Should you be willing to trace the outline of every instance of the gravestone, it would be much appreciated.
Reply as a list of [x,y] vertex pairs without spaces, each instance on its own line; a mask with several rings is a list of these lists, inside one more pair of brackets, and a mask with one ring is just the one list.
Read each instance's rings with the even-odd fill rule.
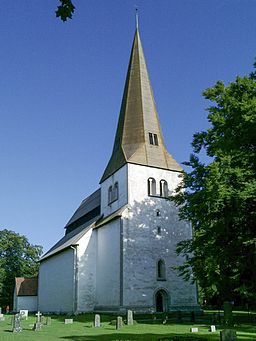
[[51,325],[51,317],[47,317],[46,320],[46,325],[49,326]]
[[6,321],[5,320],[4,314],[0,313],[0,322],[2,321]]
[[190,330],[193,334],[194,333],[198,332],[198,328],[197,327],[194,327],[190,328]]
[[23,310],[19,310],[21,311],[19,312],[21,316],[21,318],[27,320],[28,318],[28,310],[27,310],[21,309]]
[[42,315],[39,310],[35,315],[37,316],[37,320],[35,324],[34,325],[33,330],[36,331],[40,331],[42,327],[41,318]]
[[2,314],[2,308],[0,306],[0,314]]
[[64,322],[66,324],[73,324],[73,319],[65,319]]
[[210,332],[216,332],[216,326],[215,325],[211,325],[210,328]]
[[226,303],[225,301],[223,305],[224,311],[224,323],[229,326],[233,326],[233,318],[232,307],[232,303],[226,301]]
[[98,314],[95,315],[94,323],[94,327],[100,327],[101,326],[100,323],[100,315]]
[[46,324],[46,320],[45,316],[42,315],[40,318],[40,321],[42,325]]
[[14,333],[19,332],[23,331],[22,330],[21,325],[21,315],[19,314],[15,314],[13,319],[13,323],[12,330]]
[[127,313],[127,325],[133,325],[133,314],[132,310],[128,310]]
[[33,327],[33,330],[36,331],[40,331],[42,329],[42,325],[41,322],[36,322]]
[[236,331],[235,331],[231,329],[225,329],[220,332],[220,337],[221,341],[235,341],[237,340]]
[[116,329],[118,330],[122,328],[123,326],[123,322],[122,317],[118,316],[116,322]]

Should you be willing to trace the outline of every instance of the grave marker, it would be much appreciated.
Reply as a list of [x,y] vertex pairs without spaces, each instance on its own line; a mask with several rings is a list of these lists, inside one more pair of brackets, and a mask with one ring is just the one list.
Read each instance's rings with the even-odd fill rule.
[[197,327],[193,327],[189,330],[193,333],[194,333],[198,332],[198,328]]
[[94,323],[94,327],[100,327],[101,326],[100,321],[100,315],[98,314],[95,315]]
[[47,317],[46,320],[46,325],[49,326],[51,325],[51,317]]
[[23,331],[22,330],[21,325],[21,315],[19,314],[15,314],[13,319],[13,323],[12,330],[14,333],[19,332]]
[[116,322],[116,329],[118,330],[122,328],[123,326],[123,322],[122,317],[118,316]]
[[22,309],[22,311],[21,309],[19,313],[21,316],[21,318],[27,320],[28,318],[28,310],[26,310]]
[[216,332],[216,326],[215,325],[211,325],[210,328],[210,332]]
[[0,313],[0,322],[2,321],[6,321],[5,320],[4,314]]
[[66,324],[73,324],[73,319],[65,319],[64,322]]
[[133,325],[133,314],[132,310],[128,310],[127,313],[127,325]]

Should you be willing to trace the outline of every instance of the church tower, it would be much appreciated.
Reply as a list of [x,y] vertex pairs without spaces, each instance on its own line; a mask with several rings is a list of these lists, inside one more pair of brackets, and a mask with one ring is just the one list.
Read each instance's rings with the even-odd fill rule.
[[[100,182],[101,186],[101,215],[106,218],[98,225],[103,227],[105,219],[107,223],[106,229],[113,230],[113,241],[118,234],[120,242],[116,255],[119,261],[115,270],[119,274],[118,287],[112,290],[119,291],[120,296],[115,303],[121,309],[133,309],[146,312],[151,311],[167,311],[184,307],[191,308],[196,306],[197,302],[196,290],[195,286],[185,282],[178,276],[173,267],[182,263],[182,259],[176,255],[175,250],[178,241],[191,238],[192,234],[190,223],[179,220],[177,208],[172,204],[168,198],[180,182],[182,168],[166,150],[141,42],[138,27],[136,27],[122,101],[112,154]],[[97,283],[107,278],[104,268],[109,269],[106,263],[97,273],[101,275]],[[111,261],[105,253],[102,257],[103,262]],[[105,302],[103,306],[109,306],[109,302]],[[103,229],[98,231],[98,238]],[[109,287],[113,286],[110,279]],[[115,248],[112,243],[112,253]]]
[[128,309],[146,313],[197,309],[197,299],[196,286],[185,281],[175,272],[174,267],[183,263],[183,259],[177,256],[175,250],[178,242],[193,237],[190,222],[179,220],[178,211],[169,198],[181,180],[181,167],[166,150],[144,56],[138,28],[135,32],[112,154],[100,181],[100,188],[84,199],[67,224],[65,236],[61,239],[41,258],[38,287],[38,309],[43,312],[73,313],[107,311],[124,312]]

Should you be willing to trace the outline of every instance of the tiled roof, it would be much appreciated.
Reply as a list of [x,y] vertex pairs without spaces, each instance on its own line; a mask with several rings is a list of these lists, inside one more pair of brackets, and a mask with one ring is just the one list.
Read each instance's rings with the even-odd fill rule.
[[19,296],[37,296],[38,288],[38,279],[37,277],[29,278],[20,277],[16,277],[15,279],[15,283],[16,295]]

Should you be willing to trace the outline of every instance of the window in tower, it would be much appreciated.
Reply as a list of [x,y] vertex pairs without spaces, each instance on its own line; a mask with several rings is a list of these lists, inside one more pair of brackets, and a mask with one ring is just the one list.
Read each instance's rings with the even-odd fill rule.
[[154,178],[149,178],[148,181],[148,195],[151,196],[152,196],[156,195],[156,182]]
[[157,134],[156,134],[149,132],[149,143],[152,145],[158,146],[158,138]]
[[157,134],[153,134],[154,138],[154,145],[158,146],[158,138]]
[[160,196],[162,197],[166,197],[164,198],[168,197],[168,185],[166,180],[160,180]]
[[157,280],[166,280],[166,269],[164,260],[160,259],[159,261],[158,259],[157,266]]
[[108,190],[108,203],[109,205],[112,201],[112,196],[113,188],[111,185]]

